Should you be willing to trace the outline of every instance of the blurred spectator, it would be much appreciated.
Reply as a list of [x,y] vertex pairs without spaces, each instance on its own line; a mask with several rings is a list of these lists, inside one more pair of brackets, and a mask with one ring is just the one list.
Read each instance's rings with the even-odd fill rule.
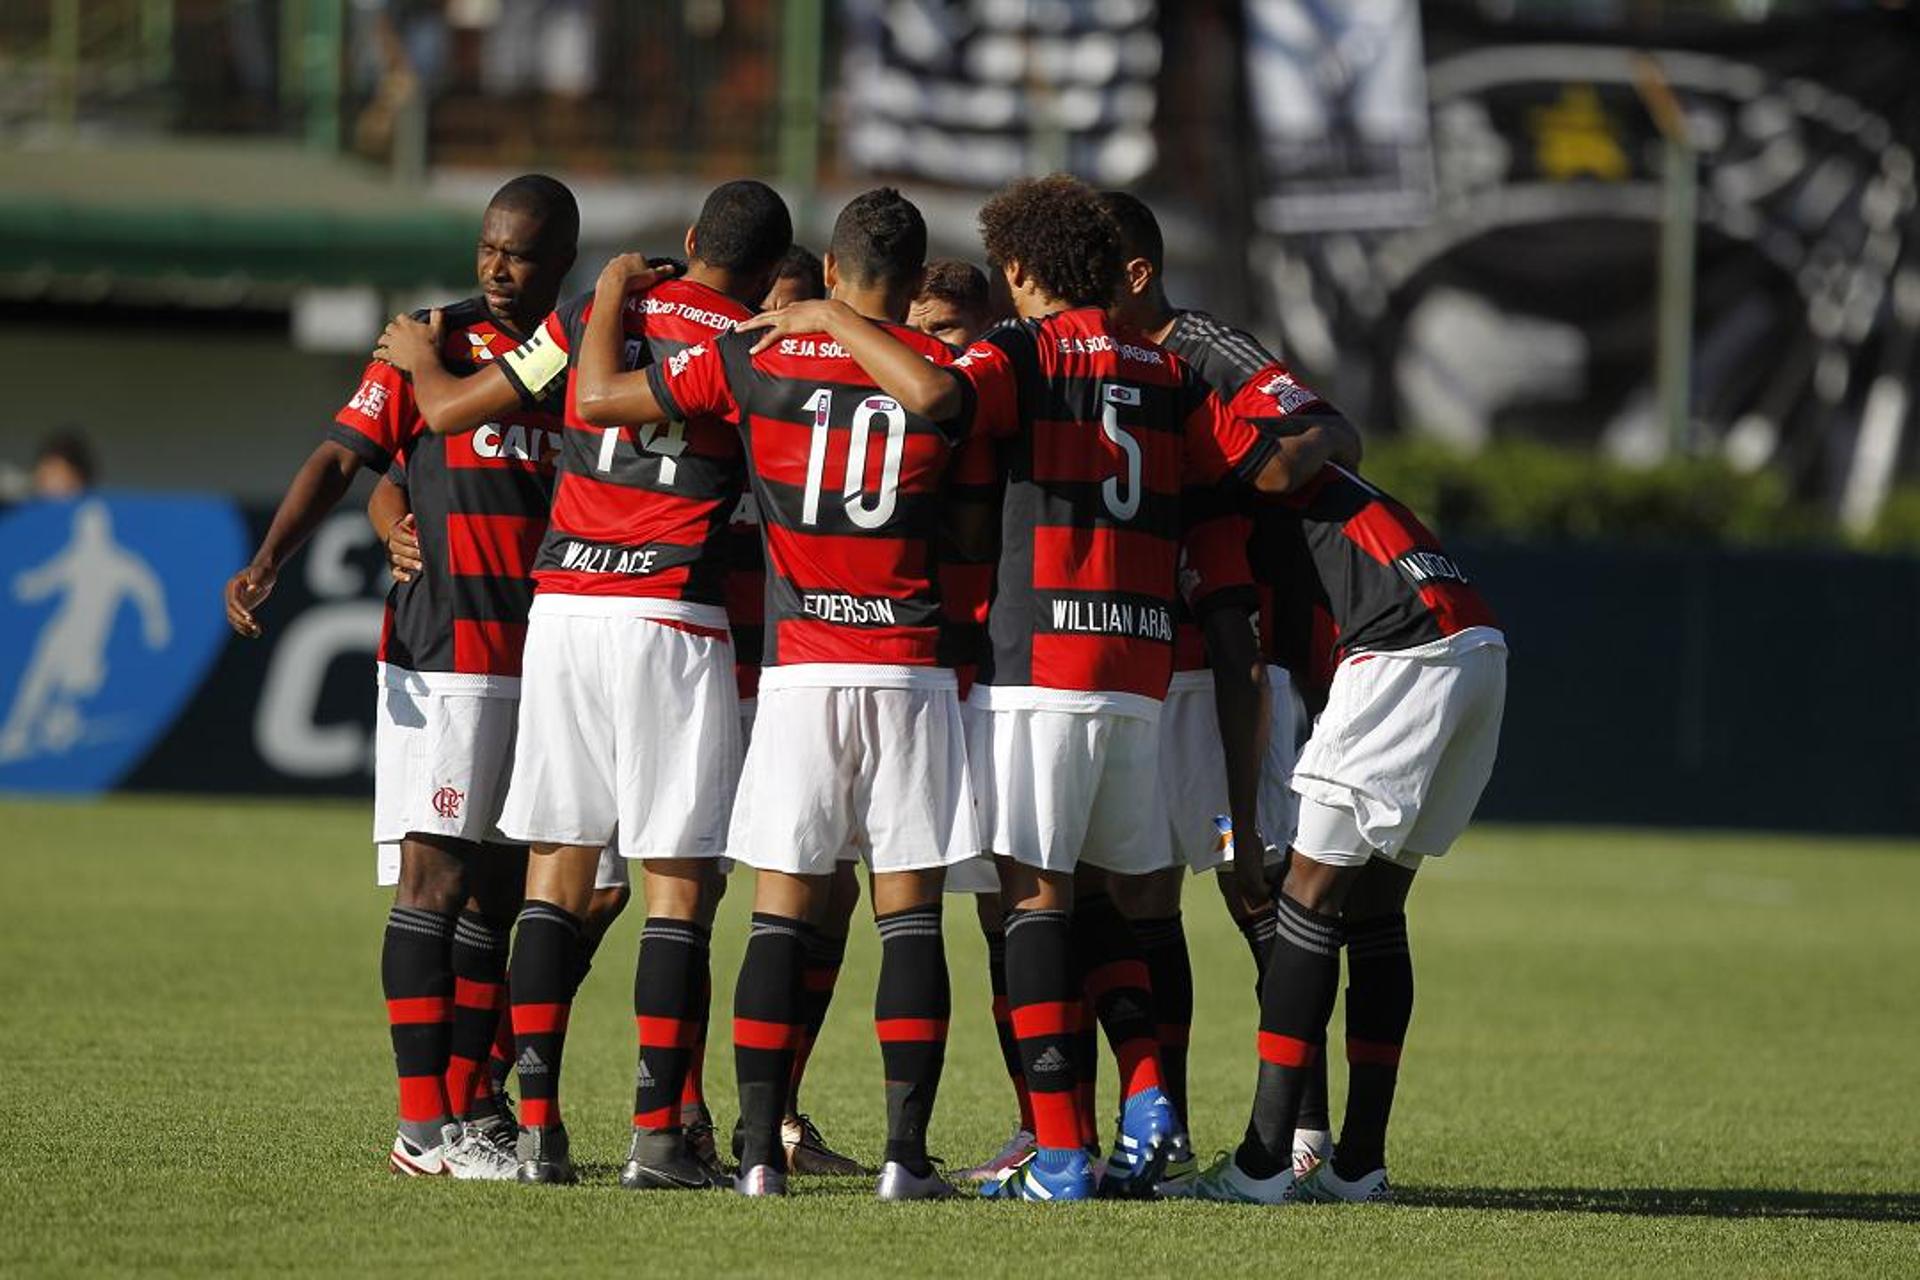
[[595,17],[589,0],[501,0],[498,19],[487,39],[482,62],[482,82],[489,95],[512,96],[535,88],[555,99],[581,99],[595,89]]
[[57,498],[74,497],[92,488],[96,477],[96,466],[93,448],[85,436],[77,428],[62,428],[45,439],[36,452],[31,473],[31,493],[36,497]]

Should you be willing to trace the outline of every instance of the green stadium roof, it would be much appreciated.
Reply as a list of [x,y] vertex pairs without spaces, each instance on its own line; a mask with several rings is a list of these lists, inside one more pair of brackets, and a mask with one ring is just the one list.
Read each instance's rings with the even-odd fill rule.
[[398,291],[467,280],[471,275],[474,216],[387,180],[380,170],[349,159],[306,151],[285,142],[167,142],[53,148],[0,147],[0,294],[85,301],[123,296],[148,301],[211,305],[278,305],[301,286],[369,285]]

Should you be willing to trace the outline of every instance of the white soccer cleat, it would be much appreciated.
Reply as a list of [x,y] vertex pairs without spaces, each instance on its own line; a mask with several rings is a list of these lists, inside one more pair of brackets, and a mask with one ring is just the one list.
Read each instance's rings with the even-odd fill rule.
[[515,1157],[497,1146],[477,1128],[454,1123],[443,1127],[442,1161],[445,1172],[457,1180],[511,1181],[516,1178],[518,1163]]
[[1332,1162],[1328,1160],[1320,1164],[1300,1185],[1300,1199],[1318,1203],[1392,1203],[1394,1194],[1384,1166],[1351,1181],[1343,1179],[1335,1172]]
[[743,1170],[734,1181],[734,1190],[740,1195],[752,1198],[781,1197],[788,1194],[787,1175],[769,1165],[761,1164]]
[[1293,1202],[1297,1197],[1297,1186],[1290,1167],[1267,1179],[1254,1178],[1238,1167],[1231,1153],[1225,1153],[1210,1167],[1185,1182],[1163,1188],[1160,1193],[1168,1198],[1189,1199],[1228,1203],[1278,1205]]
[[1291,1164],[1296,1181],[1304,1180],[1313,1169],[1327,1161],[1332,1153],[1332,1134],[1327,1130],[1295,1129],[1293,1137]]
[[878,1199],[884,1201],[930,1200],[952,1198],[960,1193],[937,1170],[932,1169],[924,1176],[915,1174],[900,1162],[888,1161],[883,1164],[878,1178],[876,1193]]
[[412,1177],[428,1177],[445,1176],[449,1172],[445,1162],[445,1144],[424,1148],[397,1131],[390,1155],[390,1167],[395,1174]]
[[960,1173],[960,1179],[975,1182],[986,1182],[996,1179],[1019,1164],[1035,1147],[1034,1134],[1017,1125],[1011,1135],[997,1154],[981,1164]]

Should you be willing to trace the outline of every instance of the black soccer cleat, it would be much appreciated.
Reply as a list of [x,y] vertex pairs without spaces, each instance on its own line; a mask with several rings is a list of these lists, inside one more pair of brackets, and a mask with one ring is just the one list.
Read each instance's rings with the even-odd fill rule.
[[627,1190],[710,1190],[717,1186],[705,1166],[689,1148],[684,1134],[678,1131],[659,1133],[634,1131],[627,1159],[620,1172],[620,1185]]
[[563,1124],[535,1128],[521,1127],[515,1147],[518,1164],[516,1177],[519,1182],[529,1184],[564,1185],[577,1182],[577,1175],[570,1157],[568,1134]]

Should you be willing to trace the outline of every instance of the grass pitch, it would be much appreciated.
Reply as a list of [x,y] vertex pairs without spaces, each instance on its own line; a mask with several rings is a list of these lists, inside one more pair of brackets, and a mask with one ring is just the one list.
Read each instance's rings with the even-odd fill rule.
[[[1516,829],[1479,829],[1416,887],[1411,925],[1420,991],[1396,1116],[1392,1169],[1404,1203],[1390,1207],[877,1205],[864,1181],[806,1181],[786,1203],[621,1192],[614,1181],[631,1103],[630,968],[641,910],[619,921],[575,1010],[564,1101],[587,1182],[572,1190],[396,1180],[385,1171],[393,1092],[377,964],[386,895],[374,889],[361,807],[140,800],[91,805],[0,803],[6,912],[0,938],[0,1019],[11,1077],[0,1093],[0,1270],[10,1274],[133,1271],[533,1273],[1004,1275],[1425,1274],[1920,1274],[1920,996],[1920,846],[1743,836]],[[1253,1073],[1250,965],[1209,884],[1194,883],[1186,911],[1199,989],[1192,1078],[1195,1137],[1203,1152],[1226,1146],[1243,1125]],[[960,1165],[996,1148],[1014,1114],[988,1021],[983,950],[966,903],[954,900],[948,930],[957,1009],[933,1148]],[[869,1017],[878,946],[860,927],[803,1098],[832,1141],[871,1161],[882,1143],[882,1090]],[[748,894],[738,879],[716,934],[716,1043],[708,1083],[724,1128],[733,1113],[725,1028]]]

